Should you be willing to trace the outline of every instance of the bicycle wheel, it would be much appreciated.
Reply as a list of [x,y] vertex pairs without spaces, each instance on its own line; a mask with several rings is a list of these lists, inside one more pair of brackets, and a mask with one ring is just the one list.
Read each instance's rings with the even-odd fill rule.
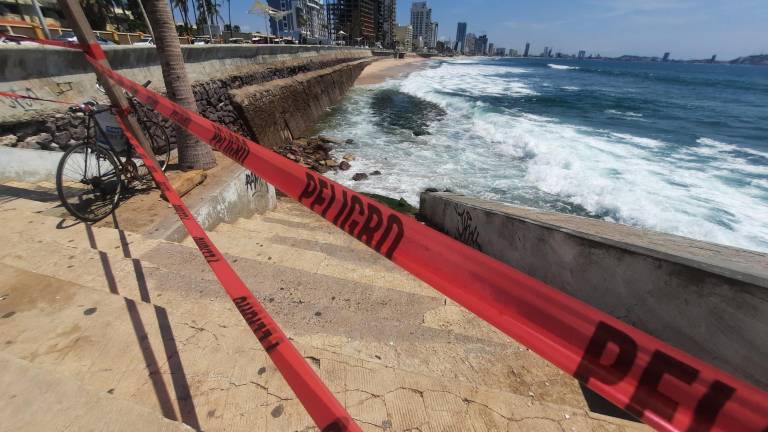
[[164,171],[169,163],[171,163],[172,155],[171,143],[166,130],[161,124],[151,120],[141,120],[141,126],[147,138],[149,139],[151,148],[160,167]]
[[81,143],[70,148],[64,153],[57,168],[56,181],[57,192],[62,203],[69,213],[78,219],[85,222],[96,222],[108,216],[118,205],[123,185],[118,164],[111,152],[97,145],[90,143]]

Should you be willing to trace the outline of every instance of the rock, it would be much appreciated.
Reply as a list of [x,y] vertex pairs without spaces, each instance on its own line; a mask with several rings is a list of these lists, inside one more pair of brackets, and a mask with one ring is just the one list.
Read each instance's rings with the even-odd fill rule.
[[318,142],[314,144],[315,148],[324,152],[327,153],[333,150],[333,146],[331,144],[323,142]]
[[85,128],[81,126],[77,128],[71,132],[71,138],[75,140],[82,140],[86,138],[87,132]]
[[291,160],[296,161],[298,159],[297,156],[291,153],[290,153],[286,155],[287,158]]
[[368,175],[372,176],[376,176],[381,175],[383,174],[378,170],[376,170],[372,172]]
[[50,143],[46,149],[46,150],[55,151],[61,151],[60,146],[55,143]]
[[49,121],[44,124],[43,129],[46,133],[53,134],[56,132],[57,128],[55,124],[53,122]]
[[348,153],[343,156],[343,159],[346,161],[352,161],[356,160],[356,157],[353,155]]
[[350,169],[351,167],[351,166],[348,161],[344,160],[340,162],[339,166],[338,166],[340,170],[345,171]]
[[357,173],[353,175],[352,180],[355,181],[360,181],[368,179],[368,175],[365,173]]
[[323,135],[320,135],[316,138],[318,139],[322,142],[324,143],[335,144],[339,145],[343,143],[340,139]]
[[331,159],[327,159],[329,160],[325,160],[325,166],[331,167],[335,167],[339,165],[338,164],[335,160]]
[[356,142],[352,139],[348,139],[344,141],[346,142],[344,143],[349,144],[353,144]]
[[14,146],[18,143],[18,138],[14,135],[6,135],[1,137],[0,138],[0,146]]
[[17,147],[19,148],[32,149],[36,149],[39,147],[37,143],[37,139],[36,136],[31,136],[22,141],[17,143]]
[[329,168],[324,166],[318,166],[315,170],[320,173],[323,174],[324,174],[329,171]]
[[68,132],[59,132],[54,135],[53,138],[54,143],[60,146],[63,145],[68,142],[71,138],[71,134]]

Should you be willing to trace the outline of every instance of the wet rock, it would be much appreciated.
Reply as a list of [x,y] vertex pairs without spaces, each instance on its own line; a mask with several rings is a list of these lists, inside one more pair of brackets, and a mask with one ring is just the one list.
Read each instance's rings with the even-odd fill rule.
[[343,156],[343,159],[347,161],[352,161],[356,160],[356,157],[353,155],[348,153]]
[[317,138],[322,142],[326,143],[339,145],[343,143],[340,139],[333,137],[323,135],[319,135]]
[[378,176],[383,174],[378,170],[376,170],[372,172],[368,175],[373,176]]
[[345,160],[344,160],[340,162],[338,168],[343,171],[346,171],[350,169],[351,167],[351,165]]
[[16,145],[18,141],[18,138],[14,135],[6,135],[1,137],[0,138],[0,146],[10,146],[12,147]]
[[327,159],[329,160],[325,160],[325,166],[330,167],[337,167],[338,165],[338,164],[335,160],[331,159]]
[[353,175],[352,180],[355,181],[360,181],[368,179],[368,174],[364,173],[357,173]]
[[352,139],[348,139],[344,141],[346,142],[344,143],[349,144],[353,144],[356,142]]

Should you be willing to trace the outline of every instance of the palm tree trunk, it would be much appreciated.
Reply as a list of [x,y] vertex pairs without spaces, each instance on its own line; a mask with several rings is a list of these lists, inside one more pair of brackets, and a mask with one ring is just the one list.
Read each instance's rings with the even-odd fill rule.
[[[167,93],[170,99],[188,109],[197,112],[197,108],[185,67],[177,33],[168,3],[164,0],[143,0],[155,35],[155,42],[161,62],[161,67]],[[179,165],[182,170],[195,169],[209,169],[215,166],[216,162],[211,148],[177,126],[177,140],[179,155]]]

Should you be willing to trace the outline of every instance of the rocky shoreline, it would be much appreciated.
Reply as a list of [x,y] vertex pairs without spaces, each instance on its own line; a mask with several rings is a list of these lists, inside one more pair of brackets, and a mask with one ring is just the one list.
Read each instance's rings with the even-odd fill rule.
[[[352,169],[352,163],[356,158],[353,154],[347,153],[337,160],[331,154],[334,146],[353,143],[352,140],[343,141],[337,138],[322,135],[314,137],[294,139],[291,143],[280,146],[272,150],[287,158],[319,173],[324,174],[330,171],[346,171]],[[381,175],[380,171],[377,170],[369,173],[359,172],[353,175],[353,180],[358,181],[366,180],[371,176]]]

